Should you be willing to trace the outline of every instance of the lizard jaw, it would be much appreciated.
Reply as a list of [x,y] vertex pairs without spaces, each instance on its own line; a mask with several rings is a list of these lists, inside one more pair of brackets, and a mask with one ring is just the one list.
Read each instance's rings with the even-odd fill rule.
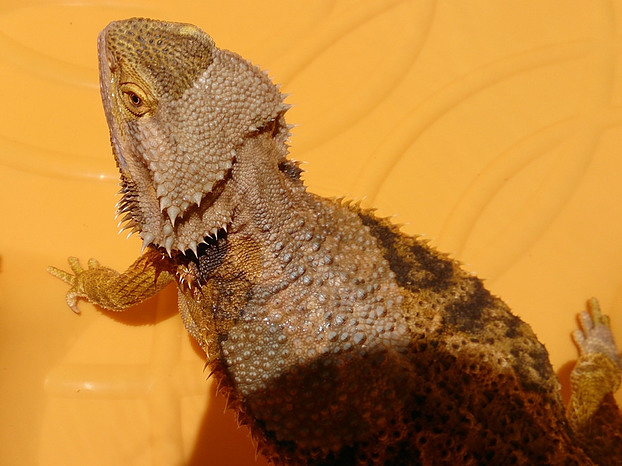
[[[236,196],[232,189],[227,186],[226,179],[216,185],[215,190],[207,196],[200,205],[194,205],[181,215],[172,220],[166,211],[160,212],[157,218],[150,218],[146,221],[141,220],[145,217],[141,213],[141,200],[137,199],[131,190],[121,189],[125,192],[119,204],[119,214],[125,215],[122,220],[124,229],[132,229],[131,233],[138,232],[143,241],[142,250],[151,244],[165,249],[170,256],[174,250],[184,253],[189,250],[193,251],[196,256],[198,246],[210,239],[217,239],[220,233],[229,229],[236,202]],[[151,209],[156,204],[158,200],[151,198]]]

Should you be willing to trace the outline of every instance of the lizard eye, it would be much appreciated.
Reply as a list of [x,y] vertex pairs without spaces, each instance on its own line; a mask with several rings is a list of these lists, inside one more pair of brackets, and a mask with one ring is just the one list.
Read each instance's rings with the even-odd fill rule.
[[138,107],[142,104],[142,100],[136,93],[132,92],[128,92],[128,94],[130,101],[133,106]]
[[120,86],[120,88],[123,98],[123,102],[126,108],[133,114],[140,117],[148,113],[151,109],[146,94],[137,85],[130,83],[125,83]]

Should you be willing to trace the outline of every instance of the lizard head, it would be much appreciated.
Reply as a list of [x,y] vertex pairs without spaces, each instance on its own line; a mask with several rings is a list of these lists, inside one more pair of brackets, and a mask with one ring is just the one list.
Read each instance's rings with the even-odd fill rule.
[[139,232],[145,246],[152,243],[170,250],[194,250],[206,238],[227,227],[231,220],[232,208],[219,201],[225,192],[228,178],[236,159],[236,151],[248,136],[270,126],[285,156],[288,131],[283,116],[288,107],[278,89],[262,71],[234,53],[216,48],[211,38],[196,26],[136,18],[111,23],[99,34],[98,45],[101,95],[110,132],[113,151],[121,174],[122,198],[118,206],[126,228]]

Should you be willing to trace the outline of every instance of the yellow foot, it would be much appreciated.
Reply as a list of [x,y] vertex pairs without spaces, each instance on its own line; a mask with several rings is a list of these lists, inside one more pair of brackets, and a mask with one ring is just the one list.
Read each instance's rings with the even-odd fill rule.
[[609,358],[622,368],[622,359],[618,351],[610,325],[609,317],[601,313],[600,307],[596,298],[591,298],[588,302],[588,310],[583,312],[579,315],[580,329],[573,331],[573,338],[580,351],[580,356],[585,356],[597,354],[603,354]]

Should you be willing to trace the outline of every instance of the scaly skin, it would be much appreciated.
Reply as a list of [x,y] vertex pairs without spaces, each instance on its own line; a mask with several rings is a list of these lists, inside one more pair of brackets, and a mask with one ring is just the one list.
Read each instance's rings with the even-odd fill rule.
[[249,424],[263,454],[276,463],[291,464],[586,464],[622,461],[619,445],[622,418],[611,394],[619,387],[620,364],[610,329],[594,304],[575,338],[582,352],[573,377],[574,396],[566,414],[547,352],[530,328],[454,261],[358,206],[319,197],[305,191],[297,164],[286,157],[288,132],[282,95],[263,72],[235,54],[216,48],[210,37],[192,25],[133,19],[111,23],[99,36],[101,92],[122,185],[121,210],[129,228],[140,233],[146,252],[122,275],[93,261],[85,271],[71,258],[72,274],[50,267],[51,272],[71,285],[66,301],[75,310],[78,297],[118,311],[144,300],[175,279],[179,290],[179,307],[185,326],[207,353],[209,367],[219,378],[242,422]]

